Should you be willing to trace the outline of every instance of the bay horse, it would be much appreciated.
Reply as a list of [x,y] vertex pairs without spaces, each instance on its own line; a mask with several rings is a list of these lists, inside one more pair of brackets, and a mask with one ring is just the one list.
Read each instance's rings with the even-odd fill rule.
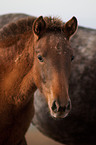
[[35,17],[28,17],[6,25],[0,29],[0,145],[25,145],[26,143],[24,136],[27,130],[34,115],[33,97],[37,87],[43,95],[44,94],[48,104],[51,116],[57,118],[63,118],[67,116],[70,111],[71,107],[71,102],[68,93],[68,81],[70,76],[71,68],[71,62],[74,58],[72,49],[69,42],[70,37],[74,34],[77,28],[77,20],[74,16],[67,22],[65,24],[60,20],[55,18],[47,17],[43,17],[41,16],[37,18]]
[[71,75],[69,81],[69,95],[72,103],[72,107],[70,112],[66,118],[62,119],[55,119],[50,116],[48,106],[46,102],[46,100],[43,94],[37,89],[35,93],[34,94],[34,104],[35,112],[33,120],[32,118],[32,123],[45,135],[65,145],[96,145],[96,29],[92,29],[79,26],[76,35],[73,36],[70,42],[72,47],[73,49],[74,47],[74,54],[75,58],[71,66],[72,67],[71,71]]

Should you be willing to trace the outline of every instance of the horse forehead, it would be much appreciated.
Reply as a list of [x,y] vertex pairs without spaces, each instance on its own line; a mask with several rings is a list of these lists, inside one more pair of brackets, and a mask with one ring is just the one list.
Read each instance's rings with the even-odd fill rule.
[[50,44],[51,43],[55,41],[55,43],[60,43],[58,42],[62,43],[60,42],[66,42],[67,39],[62,35],[58,34],[54,35],[56,34],[51,35],[49,36],[50,40]]
[[66,38],[67,37],[65,37],[61,35],[53,36],[55,35],[51,36],[50,37],[49,44],[49,48],[56,52],[56,53],[61,54],[65,54],[70,52],[70,48],[71,48],[69,43]]
[[51,48],[54,49],[59,50],[67,46],[68,45],[67,40],[66,38],[61,35],[57,34],[59,35],[55,34],[57,35],[54,34],[53,35],[49,35],[44,38],[43,45],[47,45],[45,46],[49,48],[47,49]]
[[54,53],[54,55],[57,54],[57,55],[60,54],[65,54],[69,53],[70,49],[69,51],[70,47],[70,45],[67,40],[63,35],[57,34],[47,34],[49,35],[45,35],[42,39],[41,37],[40,40],[37,46],[37,50],[38,49],[45,54],[45,55],[50,53]]

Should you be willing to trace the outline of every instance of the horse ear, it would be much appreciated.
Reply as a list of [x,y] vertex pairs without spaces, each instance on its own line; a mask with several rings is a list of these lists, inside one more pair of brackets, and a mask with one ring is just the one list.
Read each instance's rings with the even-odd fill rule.
[[33,28],[34,33],[38,36],[40,36],[44,31],[46,27],[46,24],[42,16],[39,17],[34,21]]
[[73,34],[74,34],[77,29],[78,26],[76,17],[72,17],[69,21],[65,23],[63,29],[65,34],[68,40]]

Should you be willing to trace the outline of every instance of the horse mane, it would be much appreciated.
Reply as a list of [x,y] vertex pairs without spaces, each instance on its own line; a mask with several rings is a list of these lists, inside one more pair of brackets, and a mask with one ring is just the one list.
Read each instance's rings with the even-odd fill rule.
[[[8,40],[12,40],[12,38],[17,38],[15,37],[23,34],[26,32],[31,31],[32,33],[32,27],[33,23],[36,18],[37,17],[33,17],[29,16],[27,18],[23,18],[15,22],[13,22],[4,26],[4,27],[0,29],[0,43],[4,42],[5,44],[6,40],[8,43]],[[44,17],[44,19],[47,24],[46,32],[47,31],[61,31],[61,30],[63,23],[60,19],[56,18],[48,17]]]
[[32,31],[32,25],[34,21],[36,18],[34,17],[26,17],[28,18],[23,18],[15,22],[10,23],[6,25],[2,28],[0,30],[0,41],[2,41],[8,39],[8,37],[12,37],[12,38],[16,36],[17,35],[23,34],[27,31]]

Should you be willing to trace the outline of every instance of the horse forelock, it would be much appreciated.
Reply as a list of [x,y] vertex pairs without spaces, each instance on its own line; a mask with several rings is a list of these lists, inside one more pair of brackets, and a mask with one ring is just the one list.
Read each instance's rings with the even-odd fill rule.
[[56,32],[60,31],[61,32],[62,31],[62,27],[64,24],[61,19],[53,17],[54,18],[50,17],[45,17],[44,19],[47,25],[46,31],[56,31],[54,32],[58,31]]

